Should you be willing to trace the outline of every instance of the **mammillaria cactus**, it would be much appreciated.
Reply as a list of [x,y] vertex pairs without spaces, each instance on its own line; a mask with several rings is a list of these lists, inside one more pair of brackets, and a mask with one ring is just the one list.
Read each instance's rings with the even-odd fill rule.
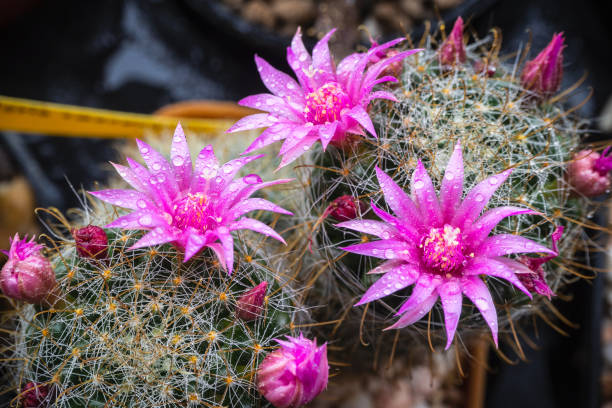
[[[148,243],[146,247],[134,246],[148,235],[139,228],[122,230],[113,228],[118,215],[126,219],[125,210],[93,200],[85,212],[88,226],[109,225],[103,231],[107,237],[106,256],[102,259],[83,255],[70,233],[76,229],[66,226],[63,235],[55,228],[56,238],[48,245],[51,249],[50,260],[58,280],[57,299],[50,308],[21,307],[13,359],[17,363],[15,377],[24,383],[35,383],[53,397],[55,407],[109,406],[152,407],[206,406],[213,407],[250,407],[254,404],[266,405],[255,384],[257,368],[266,355],[278,347],[274,339],[293,333],[293,327],[308,317],[300,305],[290,277],[283,272],[285,259],[273,255],[275,247],[266,236],[250,231],[235,233],[230,256],[216,257],[214,248],[195,251],[185,263],[185,248],[177,245]],[[242,203],[249,202],[248,196],[264,184],[259,177],[254,185],[247,184],[228,189],[242,195]],[[32,391],[26,386],[18,398],[32,400]],[[232,258],[233,273],[229,275],[223,262]],[[103,198],[108,199],[111,193],[103,193]],[[241,215],[244,211],[236,211],[233,216]]]

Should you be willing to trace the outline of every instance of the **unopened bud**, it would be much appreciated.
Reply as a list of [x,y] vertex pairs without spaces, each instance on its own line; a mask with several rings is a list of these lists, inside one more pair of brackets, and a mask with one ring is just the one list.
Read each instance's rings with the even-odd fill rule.
[[24,301],[30,303],[40,303],[50,295],[56,285],[55,274],[50,262],[40,252],[43,246],[34,242],[34,236],[28,242],[26,237],[22,240],[19,239],[19,235],[17,233],[11,241],[11,246],[9,251],[3,251],[9,258],[0,272],[0,287],[5,295],[14,299]]
[[604,193],[610,188],[611,182],[609,173],[612,168],[612,155],[608,155],[610,148],[609,146],[602,154],[593,151],[589,149],[578,152],[569,164],[567,169],[568,181],[577,193],[587,197],[593,197],[598,196]]
[[544,97],[550,96],[558,90],[560,86],[563,73],[563,58],[562,51],[564,47],[564,42],[563,33],[559,33],[554,35],[550,43],[532,60],[527,62],[521,75],[521,83],[524,88]]
[[461,17],[458,17],[449,35],[440,47],[438,53],[439,60],[441,65],[446,66],[454,65],[458,63],[464,63],[466,60],[466,52],[463,40],[463,21]]
[[237,302],[236,307],[236,316],[241,319],[247,321],[255,320],[262,312],[267,286],[267,282],[264,281],[242,295]]
[[104,230],[100,227],[92,225],[88,225],[88,226],[73,230],[73,235],[78,253],[81,257],[101,260],[107,258],[108,239]]
[[51,406],[51,401],[49,401],[49,387],[46,385],[33,382],[28,382],[23,388],[20,394],[21,408],[37,408]]
[[360,212],[365,211],[365,207],[364,203],[353,197],[348,195],[344,195],[337,198],[329,205],[326,211],[331,216],[335,219],[339,221],[345,221],[354,219],[359,216]]

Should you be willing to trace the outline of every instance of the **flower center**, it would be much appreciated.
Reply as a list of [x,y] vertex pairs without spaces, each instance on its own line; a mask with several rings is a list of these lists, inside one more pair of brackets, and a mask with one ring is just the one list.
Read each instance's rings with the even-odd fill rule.
[[460,229],[447,224],[442,228],[432,228],[427,235],[423,236],[419,247],[422,249],[422,259],[425,265],[429,267],[433,272],[442,275],[451,275],[459,270],[464,263],[466,259],[463,253],[464,248]]
[[305,116],[308,122],[315,124],[323,124],[333,122],[340,119],[340,115],[343,110],[350,107],[350,99],[337,82],[328,82],[316,90],[310,93],[306,97],[306,105],[304,109]]
[[173,224],[178,227],[181,228],[193,227],[203,232],[207,230],[215,220],[209,207],[210,201],[209,197],[202,193],[188,194],[174,203],[173,208]]

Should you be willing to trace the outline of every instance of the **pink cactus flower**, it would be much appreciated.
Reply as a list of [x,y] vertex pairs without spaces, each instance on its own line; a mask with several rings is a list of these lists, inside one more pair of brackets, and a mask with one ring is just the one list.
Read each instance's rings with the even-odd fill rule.
[[304,338],[301,333],[298,339],[287,335],[287,341],[275,340],[280,344],[281,348],[269,354],[260,365],[257,371],[257,386],[260,393],[277,408],[295,408],[303,406],[312,400],[326,388],[328,380],[329,369],[327,357],[326,343],[318,347],[315,341]]
[[548,97],[554,93],[559,89],[561,83],[563,72],[563,57],[562,53],[564,46],[563,32],[553,35],[551,42],[532,60],[527,62],[521,75],[521,83],[524,88],[544,97]]
[[308,150],[315,142],[320,141],[325,151],[329,143],[342,146],[357,135],[365,135],[365,130],[376,137],[376,132],[367,111],[369,103],[375,99],[398,100],[388,91],[372,91],[377,84],[390,81],[396,82],[397,78],[390,76],[379,77],[386,68],[420,50],[405,51],[382,59],[367,68],[372,58],[404,40],[397,39],[372,48],[365,54],[354,53],[344,59],[336,66],[330,54],[328,42],[335,30],[331,31],[316,44],[311,55],[307,52],[298,29],[287,52],[287,59],[299,82],[277,70],[256,55],[255,61],[263,82],[272,94],[257,94],[242,99],[239,104],[267,112],[248,116],[238,121],[227,132],[268,127],[244,152],[245,154],[284,139],[279,153],[282,157],[279,168],[287,165]]
[[252,230],[284,242],[283,238],[271,228],[260,221],[242,216],[252,210],[265,210],[291,215],[288,211],[262,198],[248,198],[255,192],[266,187],[291,181],[287,179],[264,182],[257,174],[250,174],[238,179],[233,178],[243,166],[264,155],[243,157],[231,161],[221,166],[216,159],[211,145],[204,148],[197,157],[194,170],[183,130],[179,123],[174,134],[171,150],[171,163],[146,143],[137,140],[138,147],[148,169],[128,157],[129,167],[113,164],[119,173],[135,190],[104,190],[90,193],[96,197],[113,205],[130,209],[134,211],[111,222],[105,228],[116,228],[146,230],[150,231],[130,248],[134,249],[171,242],[184,252],[184,263],[205,247],[212,248],[222,265],[231,275],[234,261],[234,247],[232,231],[247,229]]
[[463,42],[463,21],[461,17],[458,17],[449,35],[440,47],[438,53],[440,64],[444,66],[449,66],[466,62],[466,53],[465,46]]
[[345,221],[353,219],[359,216],[360,213],[366,209],[364,203],[353,197],[346,194],[335,199],[328,207],[325,212],[326,216],[329,215],[339,221]]
[[399,320],[389,328],[401,328],[416,322],[427,314],[440,297],[444,313],[447,338],[446,349],[451,345],[461,313],[463,293],[467,296],[480,311],[490,328],[494,340],[497,345],[497,316],[490,292],[480,276],[493,276],[507,280],[531,298],[531,294],[517,278],[516,273],[524,270],[525,266],[517,261],[503,257],[508,254],[538,252],[557,255],[555,251],[521,236],[509,234],[488,235],[503,218],[520,214],[538,214],[530,209],[510,206],[491,209],[479,216],[496,190],[510,176],[510,169],[479,182],[462,200],[464,173],[461,147],[458,142],[446,168],[438,199],[431,180],[422,163],[418,162],[411,181],[411,199],[382,169],[376,168],[377,176],[387,204],[395,212],[394,216],[372,204],[372,210],[384,221],[354,220],[341,223],[338,226],[378,236],[381,240],[348,246],[343,250],[388,260],[370,272],[385,274],[367,290],[356,306],[376,300],[414,284],[411,296],[398,310]]
[[[518,278],[529,291],[550,298],[555,295],[546,282],[546,273],[543,268],[542,265],[556,257],[554,255],[547,255],[549,256],[535,258],[533,257],[523,256],[519,257],[519,261],[528,267],[528,271],[523,272],[517,272]],[[557,242],[560,240],[564,230],[563,225],[556,228],[551,237],[553,251],[558,253]]]
[[575,154],[573,161],[570,162],[567,169],[569,183],[574,188],[577,193],[587,197],[595,197],[605,193],[610,189],[611,182],[609,173],[612,169],[612,155],[609,155],[610,147],[608,147],[600,154],[589,149],[583,150]]
[[37,408],[51,406],[51,402],[46,399],[49,395],[49,387],[46,385],[33,382],[28,382],[23,388],[20,394],[21,408]]
[[40,303],[50,295],[56,284],[55,274],[50,262],[40,252],[42,245],[36,243],[33,236],[28,242],[25,236],[21,241],[17,233],[11,241],[11,245],[9,251],[3,251],[9,258],[3,267],[0,273],[0,287],[5,295],[14,299],[24,301],[30,303]]
[[264,281],[242,295],[238,300],[236,306],[236,316],[245,321],[251,321],[259,317],[263,309],[263,305],[265,298],[267,286],[267,282]]
[[72,232],[78,253],[81,257],[101,260],[107,258],[108,238],[104,230],[97,226],[90,225],[77,229]]

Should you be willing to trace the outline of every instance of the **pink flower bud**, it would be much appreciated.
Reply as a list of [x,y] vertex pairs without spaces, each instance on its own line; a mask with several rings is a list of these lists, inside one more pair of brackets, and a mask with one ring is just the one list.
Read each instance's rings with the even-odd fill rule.
[[337,198],[330,204],[326,210],[326,214],[331,215],[335,219],[339,221],[345,221],[353,219],[357,217],[361,211],[365,211],[365,207],[364,203],[353,197],[348,195],[344,195]]
[[88,225],[88,226],[73,230],[73,236],[75,240],[77,251],[81,257],[101,260],[107,258],[108,239],[104,230],[98,226]]
[[36,408],[49,406],[51,405],[47,398],[49,395],[49,387],[46,385],[33,382],[28,382],[23,388],[20,395],[21,405],[22,408]]
[[496,67],[490,63],[482,60],[479,60],[474,63],[474,68],[475,72],[479,73],[479,74],[484,72],[485,73],[487,77],[492,77],[495,75],[496,71]]
[[267,282],[264,281],[242,295],[237,302],[236,307],[236,316],[241,319],[247,321],[251,321],[256,319],[261,314],[267,287]]
[[521,83],[524,88],[545,97],[549,96],[556,92],[560,87],[563,71],[562,67],[563,59],[562,51],[564,47],[564,42],[563,33],[559,33],[554,35],[550,43],[532,60],[527,62],[521,75]]
[[11,246],[9,251],[3,251],[9,258],[0,273],[0,287],[6,296],[31,303],[41,303],[52,291],[56,284],[55,274],[50,263],[40,252],[43,246],[34,242],[34,236],[29,242],[25,236],[23,240],[19,240],[19,236],[17,233],[11,241]]
[[536,293],[549,298],[550,299],[554,294],[546,282],[546,273],[542,266],[545,263],[558,256],[558,252],[557,243],[560,239],[564,230],[563,225],[556,228],[551,237],[552,244],[552,248],[557,254],[537,258],[525,256],[521,256],[518,260],[529,268],[530,272],[524,273],[517,273],[517,276],[523,285],[531,292]]
[[600,154],[589,149],[578,152],[574,157],[573,161],[569,163],[567,170],[568,176],[568,181],[578,194],[588,197],[594,197],[603,194],[610,188],[611,182],[609,172],[612,168],[612,155],[607,155],[611,147],[608,147]]
[[453,27],[452,31],[440,47],[438,51],[440,64],[444,66],[454,65],[458,63],[464,63],[466,60],[466,52],[463,40],[463,21],[461,17],[458,17]]
[[277,408],[295,408],[303,406],[312,400],[327,387],[329,369],[327,357],[326,343],[318,348],[315,340],[305,339],[301,333],[299,338],[287,337],[287,341],[275,340],[280,344],[281,348],[269,354],[260,365],[257,372],[257,385],[260,393]]

